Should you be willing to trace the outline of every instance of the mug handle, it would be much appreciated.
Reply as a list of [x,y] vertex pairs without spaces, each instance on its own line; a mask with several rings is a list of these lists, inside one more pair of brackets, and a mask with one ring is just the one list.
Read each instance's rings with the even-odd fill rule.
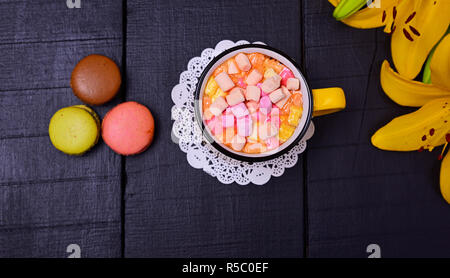
[[344,93],[343,88],[333,87],[332,88],[314,89],[312,90],[313,100],[313,116],[320,116],[337,112],[343,110],[346,106],[346,101]]

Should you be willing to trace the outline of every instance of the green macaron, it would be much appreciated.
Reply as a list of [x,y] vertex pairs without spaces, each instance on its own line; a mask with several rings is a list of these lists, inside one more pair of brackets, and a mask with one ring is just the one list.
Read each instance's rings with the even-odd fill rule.
[[76,105],[74,106],[66,107],[59,110],[52,116],[49,126],[49,136],[51,141],[55,148],[69,155],[82,155],[94,146],[98,142],[100,131],[100,120],[97,114],[90,108],[84,105]]

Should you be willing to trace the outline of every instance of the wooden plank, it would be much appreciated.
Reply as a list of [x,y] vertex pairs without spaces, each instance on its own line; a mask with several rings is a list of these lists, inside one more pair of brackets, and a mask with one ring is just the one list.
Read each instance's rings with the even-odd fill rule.
[[[317,47],[306,48],[306,52],[305,57],[306,61],[305,65],[308,77],[309,78],[323,80],[331,78],[335,79],[339,78],[360,77],[367,77],[372,61],[375,48],[375,44],[370,42],[358,45],[340,45],[340,43],[335,45],[329,45]],[[344,66],[346,70],[342,70]]]
[[121,252],[120,239],[120,222],[103,222],[101,223],[67,225],[46,227],[13,229],[0,230],[0,242],[3,242],[0,252],[0,257],[5,257],[12,258],[16,257],[21,258],[27,257],[42,258],[68,258],[73,252],[67,252],[67,248],[73,244],[77,244],[80,248],[80,258],[109,258],[120,257]]
[[120,156],[115,155],[105,144],[101,143],[97,145],[89,152],[82,156],[69,156],[55,149],[52,145],[47,135],[35,137],[25,137],[9,138],[4,140],[0,140],[0,160],[2,163],[0,170],[0,183],[11,184],[26,182],[51,180],[72,179],[83,177],[110,176],[119,176],[120,172]]
[[0,186],[0,195],[2,197],[0,217],[2,225],[0,230],[19,229],[25,227],[28,229],[52,226],[73,225],[88,223],[95,223],[111,221],[120,222],[120,180],[114,176],[104,177],[69,178],[50,181],[43,181],[35,180],[31,181],[5,185],[3,182]]
[[[0,44],[0,108],[0,199],[0,257],[67,257],[66,248],[71,243],[80,245],[82,257],[121,257],[121,157],[113,153],[102,141],[85,155],[79,157],[65,155],[52,146],[47,134],[48,123],[53,113],[60,108],[82,103],[73,96],[70,87],[70,74],[76,63],[86,55],[94,53],[104,54],[112,58],[120,65],[122,58],[122,1],[82,1],[86,4],[82,9],[70,10],[65,6],[65,1],[47,1],[39,0],[32,3],[25,1],[1,1],[0,6],[0,32],[2,40]],[[119,97],[107,105],[94,108],[101,116],[117,102]]]
[[[305,11],[311,18],[305,24],[305,37],[307,72],[313,87],[340,86],[346,91],[348,102],[347,111],[315,119],[316,132],[311,141],[307,164],[308,168],[308,257],[367,257],[366,247],[373,242],[381,247],[381,256],[386,257],[448,257],[450,252],[447,236],[450,226],[446,220],[450,215],[450,208],[443,200],[438,190],[439,164],[437,158],[439,150],[421,153],[415,152],[404,153],[380,151],[370,144],[370,138],[377,129],[395,117],[414,110],[400,107],[386,97],[379,84],[379,72],[382,61],[390,55],[388,37],[380,30],[365,30],[366,35],[333,20],[321,18],[331,17],[332,7],[325,1],[310,0],[304,2]],[[329,36],[326,30],[333,30],[333,34]],[[366,43],[367,36],[374,38]]]
[[[73,93],[70,87],[66,88],[61,88],[33,89],[26,90],[8,91],[0,92],[0,105],[2,108],[2,113],[0,113],[0,139],[23,136],[24,137],[46,136],[48,132],[48,124],[53,114],[60,108],[71,105],[83,104]],[[110,102],[101,106],[91,107],[101,118],[105,115],[107,111],[120,102],[120,97],[117,97]]]
[[[298,173],[288,172],[273,183],[261,187],[253,186],[221,185],[214,178],[198,173],[190,173],[188,168],[179,164],[185,163],[184,157],[179,157],[177,164],[162,165],[138,174],[129,174],[126,198],[126,244],[126,256],[137,257],[245,257],[284,257],[301,256],[302,246],[301,237],[298,236],[301,217],[298,212],[302,210],[301,203],[301,193],[296,189],[301,187]],[[176,167],[186,172],[174,171]]]
[[[304,23],[308,28],[304,28],[304,35],[307,40],[304,45],[308,48],[315,47],[324,47],[330,44],[330,42],[339,41],[339,45],[349,45],[368,44],[370,45],[375,42],[375,38],[372,32],[367,32],[367,30],[359,29],[353,29],[349,31],[351,28],[343,24],[335,24],[336,20],[331,15],[331,11],[327,10],[328,11],[320,14],[315,13],[304,15]],[[309,12],[306,9],[305,13]],[[337,46],[331,44],[333,47]],[[321,2],[320,0],[315,2]]]
[[111,38],[122,39],[122,0],[109,0],[81,1],[83,6],[79,9],[69,9],[66,4],[66,0],[34,0],[32,1],[2,1],[0,4],[0,44],[29,43],[37,43],[53,41],[78,40],[86,40],[104,38]]
[[178,83],[179,75],[185,69],[189,59],[200,54],[204,48],[214,47],[221,39],[263,41],[286,52],[299,62],[301,57],[299,1],[279,1],[154,1],[150,4],[145,1],[128,1],[127,54],[128,89],[126,95],[128,100],[136,100],[148,106],[156,118],[156,135],[153,145],[143,154],[126,158],[127,182],[125,201],[125,255],[132,257],[301,257],[303,253],[303,170],[301,158],[295,167],[287,170],[282,177],[273,179],[264,186],[240,186],[236,184],[224,185],[202,171],[191,168],[187,163],[185,154],[171,140],[170,128],[172,124],[170,117],[170,109],[173,104],[170,97],[171,88]]
[[122,52],[122,41],[118,39],[103,39],[99,40],[75,41],[48,42],[27,44],[12,44],[0,45],[0,64],[2,68],[0,79],[0,92],[4,91],[55,88],[65,88],[70,87],[70,79],[71,73],[77,62],[87,55],[95,53],[105,55],[113,59],[116,63],[120,63]]
[[317,1],[305,0],[307,1],[302,1],[303,9],[303,11],[305,15],[316,14],[324,14],[331,15],[333,10],[332,6],[327,0],[323,0]]

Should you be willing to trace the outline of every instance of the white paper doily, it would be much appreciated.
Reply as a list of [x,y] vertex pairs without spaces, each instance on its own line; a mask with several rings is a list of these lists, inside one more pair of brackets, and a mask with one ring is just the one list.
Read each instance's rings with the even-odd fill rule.
[[[200,76],[203,70],[213,58],[225,50],[238,45],[249,44],[249,41],[239,41],[235,43],[229,40],[225,40],[218,43],[214,49],[208,48],[202,51],[201,56],[192,58],[188,63],[187,70],[181,73],[179,83],[173,89],[171,94],[172,99],[175,104],[172,108],[171,113],[174,123],[172,129],[172,140],[179,144],[181,150],[187,154],[187,160],[190,165],[197,169],[202,169],[207,173],[216,178],[223,184],[230,184],[234,182],[243,185],[251,182],[260,185],[267,183],[272,176],[279,177],[284,173],[285,168],[293,167],[297,163],[298,155],[306,149],[306,140],[312,137],[314,130],[313,122],[302,140],[287,153],[277,158],[268,161],[252,163],[242,162],[226,156],[218,151],[209,143],[203,138],[201,129],[195,121],[194,102],[194,96],[197,83]],[[261,42],[254,42],[261,44]]]

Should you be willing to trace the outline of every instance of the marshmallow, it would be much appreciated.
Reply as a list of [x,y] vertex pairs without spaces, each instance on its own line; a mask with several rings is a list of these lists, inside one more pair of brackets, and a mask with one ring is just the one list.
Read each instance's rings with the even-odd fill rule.
[[215,126],[217,122],[217,118],[215,117],[211,118],[210,120],[206,120],[206,124],[208,128],[212,131],[213,131],[213,129]]
[[281,84],[285,86],[287,85],[287,81],[289,78],[293,78],[295,77],[291,70],[289,70],[286,66],[280,73],[281,79],[282,77]]
[[261,88],[264,92],[269,93],[279,88],[280,86],[281,77],[279,75],[275,75],[267,79],[262,83]]
[[222,90],[223,91],[225,92],[233,88],[234,87],[234,83],[226,72],[222,72],[215,76],[214,78],[216,82]]
[[272,150],[279,147],[279,140],[276,136],[268,138],[266,141],[265,141],[267,149],[270,150]]
[[292,101],[293,105],[299,106],[303,106],[303,97],[301,93],[299,92],[301,91],[294,91],[294,92],[292,96]]
[[247,137],[247,141],[249,142],[253,142],[254,143],[258,142],[258,125],[256,121],[254,121],[252,125],[252,131],[251,135]]
[[252,131],[253,123],[251,118],[248,114],[247,116],[240,118],[237,119],[237,131],[238,135],[245,137],[251,135],[252,133]]
[[265,122],[265,121],[270,119],[270,116],[269,116],[265,114],[260,111],[253,113],[250,114],[250,115],[253,121],[256,122],[261,122],[261,123]]
[[250,153],[258,153],[265,152],[266,150],[265,146],[264,146],[260,143],[248,143],[245,148],[245,152]]
[[208,108],[206,111],[205,109],[204,116],[203,114],[205,120],[209,120],[214,116]]
[[284,94],[282,89],[278,89],[276,90],[271,93],[270,93],[269,97],[272,103],[276,103],[284,98],[285,98],[285,94]]
[[263,123],[259,125],[259,131],[258,129],[259,134],[259,138],[262,140],[266,140],[271,137],[276,136],[278,133],[278,128],[273,124],[269,122],[265,123]]
[[255,114],[258,114],[256,115],[257,117],[257,121],[263,123],[261,122],[265,122],[269,117],[267,116],[269,115],[262,112],[263,111],[259,111]]
[[258,83],[256,86],[260,88],[261,90],[261,96],[268,96],[268,94],[262,90],[261,87],[262,83]]
[[249,112],[245,104],[244,103],[240,103],[236,105],[231,107],[231,110],[235,117],[238,119],[243,117],[249,115]]
[[291,95],[290,91],[286,88],[287,87],[282,86],[282,90],[285,96],[283,99],[277,102],[276,101],[276,106],[280,108],[282,108],[289,99]]
[[294,91],[299,89],[300,85],[300,83],[299,79],[295,78],[288,78],[286,84],[287,89],[290,90],[294,90]]
[[228,74],[235,74],[239,73],[239,69],[237,67],[234,61],[230,60],[229,59],[228,66]]
[[227,103],[231,106],[241,103],[245,101],[244,94],[243,95],[244,90],[242,88],[236,87],[231,90],[231,91],[226,97]]
[[264,113],[265,114],[269,114],[272,108],[272,104],[270,99],[269,96],[265,96],[261,98],[259,104],[260,108],[260,112]]
[[211,120],[207,121],[207,126],[208,126],[210,130],[213,135],[218,135],[222,134],[223,130],[222,121],[221,117],[213,117]]
[[257,102],[259,101],[261,94],[261,90],[259,87],[252,85],[251,85],[247,87],[246,91],[245,96],[247,100],[253,100]]
[[263,77],[263,76],[258,70],[254,69],[248,74],[248,75],[245,81],[248,85],[256,85]]
[[[277,107],[273,107],[271,113],[271,117],[278,116],[280,115],[280,109]],[[228,112],[228,109],[227,110]]]
[[293,134],[294,133],[296,128],[288,124],[283,122],[280,126],[279,131],[279,138],[280,142],[284,142],[288,140]]
[[226,144],[231,144],[232,142],[232,140],[235,135],[235,131],[234,127],[228,127],[230,128],[226,128],[223,133],[223,137],[222,142]]
[[277,107],[273,107],[270,116],[270,122],[276,126],[278,129],[280,125],[280,109]]
[[264,74],[264,78],[267,79],[275,75],[277,75],[277,74],[273,68],[269,68],[265,70]]
[[216,116],[219,116],[228,106],[227,102],[225,100],[222,96],[220,96],[216,98],[212,104],[209,109],[212,114]]
[[245,137],[239,136],[241,135],[236,134],[232,139],[231,143],[231,147],[236,151],[240,151],[244,148],[246,141]]
[[252,101],[248,101],[246,104],[247,107],[249,111],[249,113],[253,113],[257,111],[256,110],[260,107],[259,106],[258,102]]
[[243,78],[239,78],[237,82],[237,86],[238,86],[245,89],[247,86],[248,85],[244,82]]
[[232,114],[226,114],[222,115],[222,125],[225,127],[234,127],[235,121],[235,116]]
[[242,53],[238,53],[240,54],[236,55],[235,60],[240,70],[245,71],[245,72],[250,70],[251,68],[251,64],[246,54]]

